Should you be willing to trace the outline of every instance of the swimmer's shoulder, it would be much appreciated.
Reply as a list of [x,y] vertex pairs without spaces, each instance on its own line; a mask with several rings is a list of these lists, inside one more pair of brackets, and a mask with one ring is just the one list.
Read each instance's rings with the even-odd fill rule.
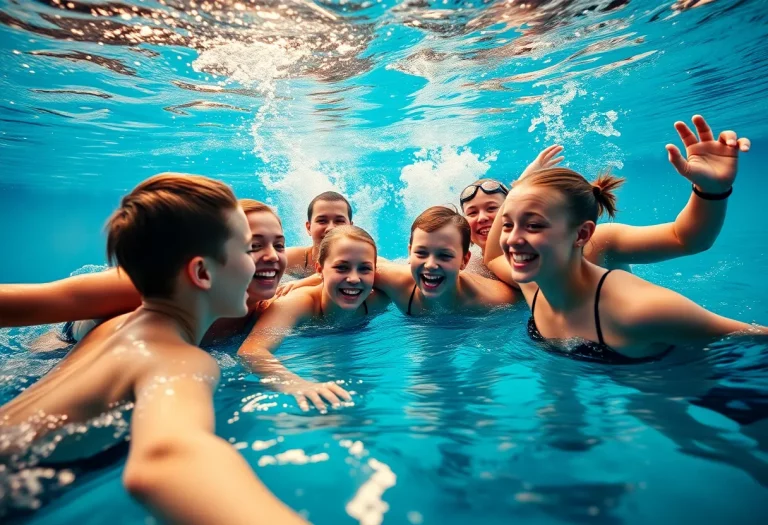
[[479,307],[498,306],[517,303],[516,302],[522,298],[522,294],[505,283],[476,274],[462,272],[459,276],[462,283],[462,287],[466,292],[466,298],[469,304]]
[[368,310],[370,314],[376,314],[384,311],[391,302],[391,299],[384,293],[378,290],[374,289],[366,300],[366,304],[368,305]]
[[275,299],[270,303],[269,307],[262,312],[260,319],[267,317],[266,313],[270,315],[289,313],[294,316],[298,316],[298,320],[309,318],[319,314],[320,310],[320,303],[322,291],[322,284],[304,287],[293,290],[289,294]]

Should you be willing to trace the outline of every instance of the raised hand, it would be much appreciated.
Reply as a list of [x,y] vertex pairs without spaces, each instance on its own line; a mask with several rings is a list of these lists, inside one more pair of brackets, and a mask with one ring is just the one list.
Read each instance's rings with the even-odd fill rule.
[[564,156],[557,157],[555,158],[556,155],[563,151],[563,146],[557,145],[552,145],[541,151],[534,161],[529,164],[518,179],[522,179],[534,172],[543,169],[550,168],[555,166],[564,160]]
[[679,121],[675,123],[675,127],[686,149],[686,159],[677,147],[670,144],[666,146],[669,156],[669,160],[680,174],[696,185],[699,190],[708,193],[723,193],[729,190],[735,181],[737,171],[738,151],[747,152],[751,145],[748,138],[739,138],[734,131],[725,131],[720,134],[718,140],[715,139],[712,131],[702,116],[696,115],[692,120],[698,134],[698,138],[684,122]]

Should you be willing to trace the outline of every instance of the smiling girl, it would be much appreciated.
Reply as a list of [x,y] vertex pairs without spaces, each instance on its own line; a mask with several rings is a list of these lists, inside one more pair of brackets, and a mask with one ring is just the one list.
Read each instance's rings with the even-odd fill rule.
[[302,322],[313,321],[340,327],[348,327],[358,324],[365,319],[384,310],[389,303],[388,297],[373,289],[377,260],[377,249],[374,241],[367,232],[356,226],[340,226],[327,233],[320,243],[316,270],[322,278],[321,284],[297,289],[287,296],[277,299],[265,310],[240,348],[238,354],[256,374],[275,379],[275,389],[295,396],[302,410],[309,410],[308,398],[320,411],[325,410],[324,400],[335,406],[352,399],[345,390],[333,382],[317,383],[304,380],[288,370],[271,354],[278,348],[288,331]]

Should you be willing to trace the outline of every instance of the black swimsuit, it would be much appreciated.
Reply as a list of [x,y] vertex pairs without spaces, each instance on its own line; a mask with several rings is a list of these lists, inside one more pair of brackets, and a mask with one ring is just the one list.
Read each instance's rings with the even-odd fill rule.
[[[613,270],[608,270],[601,276],[596,290],[594,311],[596,331],[598,338],[598,342],[587,340],[573,348],[566,351],[561,348],[547,346],[577,359],[617,364],[632,364],[658,360],[668,353],[672,349],[672,345],[659,355],[641,358],[630,358],[611,349],[604,341],[599,316],[599,304],[600,292],[607,275]],[[550,340],[541,335],[536,325],[534,314],[539,288],[534,295],[531,308],[531,316],[528,322],[528,333],[531,339],[537,342],[546,342]]]
[[413,301],[417,288],[418,285],[414,285],[412,292],[410,296],[409,302],[408,304],[407,315],[411,316],[413,315],[411,311]]

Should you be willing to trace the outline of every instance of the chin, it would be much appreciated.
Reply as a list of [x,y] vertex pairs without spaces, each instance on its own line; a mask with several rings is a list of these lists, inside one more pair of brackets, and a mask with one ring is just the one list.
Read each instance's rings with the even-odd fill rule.
[[248,299],[252,301],[258,301],[271,299],[275,295],[277,287],[273,288],[269,290],[259,289],[254,290],[252,287],[249,287],[248,292]]

